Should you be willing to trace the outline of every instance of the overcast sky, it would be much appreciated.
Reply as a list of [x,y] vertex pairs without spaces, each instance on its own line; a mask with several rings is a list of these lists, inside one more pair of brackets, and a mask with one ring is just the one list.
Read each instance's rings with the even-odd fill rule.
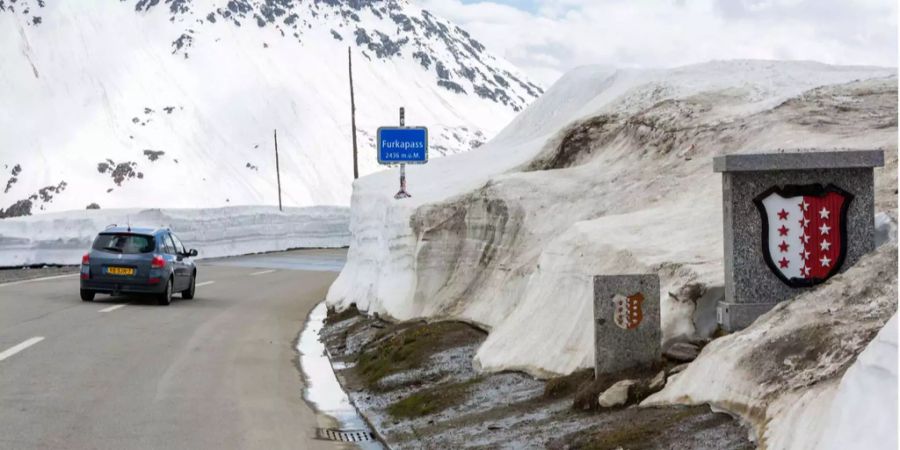
[[668,67],[712,60],[742,58],[812,60],[837,64],[865,64],[897,67],[897,0],[491,0],[417,0],[421,6],[457,23],[493,51],[515,64],[528,75],[548,86],[566,71],[580,65],[599,64],[617,67]]

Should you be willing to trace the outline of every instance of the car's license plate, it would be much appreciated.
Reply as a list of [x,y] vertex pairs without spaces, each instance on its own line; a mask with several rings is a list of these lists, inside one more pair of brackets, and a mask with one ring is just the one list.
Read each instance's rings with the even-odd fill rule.
[[119,267],[107,267],[107,273],[113,275],[134,275],[135,271],[135,268]]

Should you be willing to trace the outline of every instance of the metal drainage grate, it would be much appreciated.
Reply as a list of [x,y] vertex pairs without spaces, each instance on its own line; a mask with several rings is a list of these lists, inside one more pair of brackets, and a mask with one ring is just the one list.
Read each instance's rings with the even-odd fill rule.
[[317,438],[327,440],[342,442],[355,442],[374,441],[375,437],[374,434],[366,430],[344,430],[325,428],[317,428],[316,431]]

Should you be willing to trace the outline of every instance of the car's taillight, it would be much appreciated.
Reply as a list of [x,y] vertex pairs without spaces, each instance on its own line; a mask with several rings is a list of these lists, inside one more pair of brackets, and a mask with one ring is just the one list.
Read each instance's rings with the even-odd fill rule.
[[165,266],[165,262],[164,258],[160,255],[154,255],[152,260],[151,263],[151,267],[154,268],[164,268]]
[[82,260],[82,265],[89,265],[90,261],[90,258],[89,253],[87,253],[83,255]]

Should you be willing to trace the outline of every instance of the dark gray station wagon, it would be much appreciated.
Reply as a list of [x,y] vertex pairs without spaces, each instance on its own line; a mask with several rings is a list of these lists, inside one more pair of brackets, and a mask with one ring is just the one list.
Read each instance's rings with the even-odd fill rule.
[[92,301],[96,293],[119,294],[152,294],[160,305],[170,305],[173,293],[180,292],[183,299],[193,299],[195,292],[197,269],[192,259],[199,253],[194,249],[187,250],[178,238],[169,229],[114,227],[102,231],[95,240],[90,251],[83,256],[81,268],[80,294],[83,301]]

